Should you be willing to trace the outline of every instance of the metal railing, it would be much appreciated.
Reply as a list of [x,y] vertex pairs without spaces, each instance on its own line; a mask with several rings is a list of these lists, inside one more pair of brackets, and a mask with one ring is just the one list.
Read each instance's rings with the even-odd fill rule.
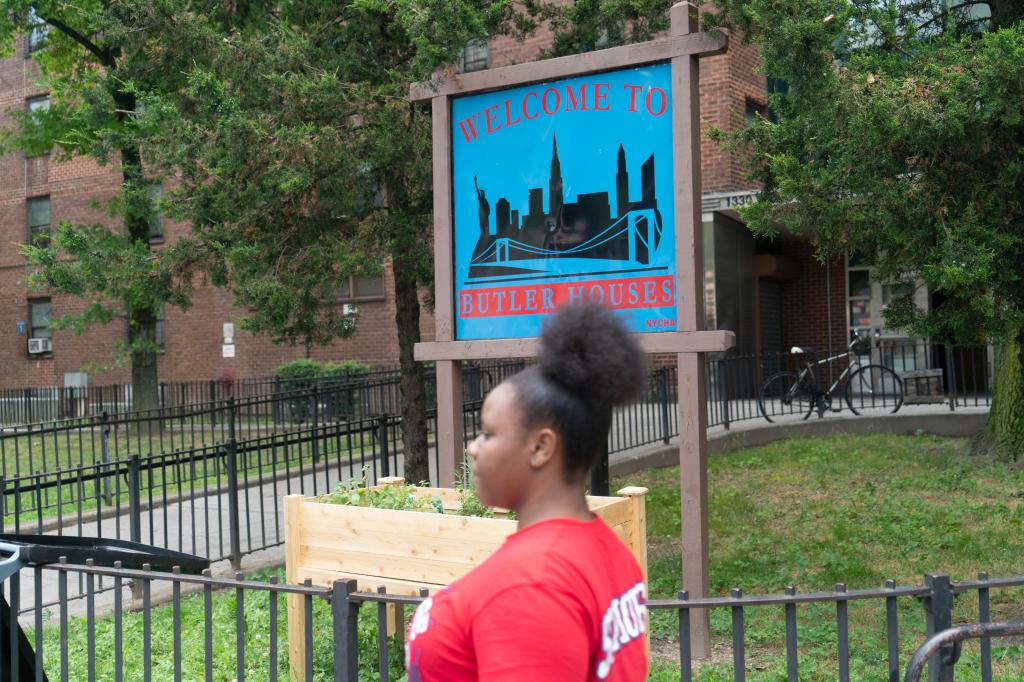
[[[400,370],[386,368],[364,373],[331,377],[286,379],[272,378],[161,383],[159,387],[160,407],[189,411],[198,406],[221,403],[232,397],[241,402],[267,400],[284,395],[310,391],[314,388],[340,396],[325,409],[348,420],[401,412]],[[993,384],[990,346],[941,345],[917,340],[898,341],[884,340],[875,343],[865,360],[889,367],[901,375],[929,370],[939,371],[938,378],[904,379],[909,392],[932,391],[951,407],[983,407],[990,404]],[[708,425],[728,428],[733,422],[761,418],[755,401],[765,379],[776,371],[799,371],[803,366],[804,357],[785,354],[709,357],[705,365],[708,393]],[[0,424],[10,425],[45,422],[128,412],[131,407],[131,385],[114,385],[83,388],[42,387],[0,391]],[[480,401],[494,386],[526,366],[523,360],[464,363],[463,376],[464,401],[469,405]],[[652,384],[645,403],[654,411],[676,403],[675,366],[652,370]],[[308,401],[292,401],[280,405],[270,417],[275,420],[301,420],[309,417],[311,409]],[[846,359],[826,366],[820,379],[826,386],[844,370]],[[436,377],[428,368],[426,393],[429,409],[435,409]],[[670,428],[676,418],[673,411],[663,419],[653,412],[645,420],[659,419]]]
[[[287,494],[319,495],[333,490],[340,482],[365,475],[371,485],[383,476],[406,474],[399,417],[388,414],[353,420],[331,406],[346,399],[348,386],[315,387],[258,398],[235,399],[142,412],[99,416],[0,429],[0,531],[41,532],[126,539],[203,556],[215,561],[228,560],[238,568],[244,556],[283,544],[280,498]],[[654,370],[646,401],[617,412],[609,440],[610,453],[668,439],[677,433],[674,367]],[[466,441],[475,434],[482,400],[465,404]],[[428,467],[435,484],[439,458],[435,449]],[[281,419],[278,415],[302,413],[302,419]],[[435,434],[434,416],[428,417],[428,431]]]
[[[948,409],[986,407],[991,404],[993,385],[991,345],[944,345],[915,340],[899,341],[884,340],[873,342],[869,352],[859,357],[862,363],[880,364],[890,368],[903,378],[905,391],[921,397],[927,394],[930,399],[922,402],[939,402],[948,404]],[[788,353],[740,356],[726,356],[709,359],[706,364],[708,425],[729,428],[732,423],[747,420],[763,420],[757,404],[757,397],[766,379],[779,371],[799,372],[810,358],[827,357],[834,354],[821,349],[805,348],[807,355],[797,355]],[[849,357],[815,368],[822,386],[827,387],[848,367]],[[845,409],[841,390],[833,400],[832,408]],[[934,376],[927,376],[927,370],[933,370]]]
[[[891,580],[881,589],[848,590],[840,583],[833,592],[799,593],[789,586],[782,595],[744,596],[741,590],[735,588],[729,597],[690,599],[684,591],[675,599],[652,599],[647,602],[648,609],[676,611],[678,626],[677,634],[680,680],[688,682],[694,679],[694,663],[690,642],[691,615],[700,610],[729,610],[731,618],[732,677],[735,682],[744,682],[747,676],[746,627],[748,609],[761,608],[775,609],[785,625],[786,680],[796,682],[800,679],[800,655],[797,613],[799,605],[834,604],[836,631],[836,678],[843,682],[851,680],[851,661],[849,607],[852,602],[876,601],[885,603],[886,667],[871,674],[871,679],[899,682],[901,678],[900,628],[898,602],[909,598],[918,600],[924,612],[927,637],[950,626],[955,596],[976,593],[979,623],[986,623],[989,617],[989,594],[992,589],[1024,586],[1024,576],[989,580],[983,572],[978,580],[952,583],[946,574],[926,574],[924,585],[899,587]],[[408,597],[396,597],[380,593],[358,593],[352,581],[344,590],[334,589],[335,598],[342,596],[346,602],[341,611],[348,614],[357,613],[363,604],[407,604],[414,600]],[[934,647],[915,660],[931,661],[940,682],[952,679],[950,671],[956,661],[935,655]],[[982,633],[981,678],[983,682],[992,681],[992,654],[990,637],[999,633]],[[368,652],[350,644],[346,649],[346,675],[341,680],[356,682],[357,678],[350,673],[360,668],[358,657]],[[381,663],[387,659],[387,641],[381,638],[377,644],[377,672],[382,680],[389,680],[389,670]]]
[[[308,390],[317,387],[323,391],[344,389],[348,400],[335,406],[351,418],[365,417],[383,413],[398,413],[400,409],[400,369],[386,367],[320,377],[229,379],[163,382],[158,385],[159,408],[187,408],[197,405],[222,402],[231,396],[240,401],[271,398],[282,394]],[[111,414],[130,412],[132,408],[132,389],[129,383],[84,387],[39,387],[0,390],[0,424],[13,425],[98,416],[104,412]],[[522,369],[525,363],[520,360],[465,362],[463,368],[464,399],[470,402],[481,399],[488,391],[506,378]],[[432,409],[436,393],[434,372],[428,368],[426,375],[428,400]],[[302,417],[301,413],[284,411],[276,416],[283,419]]]
[[[214,577],[207,568],[201,576],[97,566],[90,562],[84,566],[64,563],[24,570],[27,580],[16,574],[8,582],[5,592],[11,599],[7,625],[12,635],[9,642],[1,642],[0,679],[42,679],[45,672],[50,680],[96,680],[102,670],[103,679],[151,681],[155,670],[159,679],[244,679],[288,680],[287,637],[282,635],[288,616],[279,599],[287,595],[302,595],[301,616],[305,622],[306,680],[313,680],[314,662],[320,679],[344,679],[320,658],[315,658],[314,632],[331,631],[328,650],[339,653],[346,623],[328,608],[331,601],[341,603],[330,588],[282,584],[275,575],[265,581],[245,579],[240,573],[233,578]],[[19,657],[9,655],[17,631],[19,610],[32,616],[25,624],[32,628]],[[68,593],[70,578],[86,584],[84,611],[72,615]],[[47,604],[43,589],[55,572],[59,598]],[[201,610],[201,617],[182,618],[186,611]],[[108,586],[104,595],[99,588],[105,582]]]
[[[354,581],[338,581],[329,587],[281,584],[275,574],[266,579],[214,577],[207,569],[202,576],[97,566],[90,561],[81,566],[65,563],[26,569],[10,578],[2,591],[12,602],[7,624],[13,633],[22,612],[21,624],[31,627],[23,656],[4,656],[1,663],[15,680],[26,660],[52,679],[96,679],[99,665],[112,669],[115,679],[150,679],[152,669],[172,679],[286,679],[290,661],[284,635],[289,617],[302,617],[305,659],[295,669],[305,670],[305,679],[331,679],[344,682],[396,679],[405,669],[400,661],[404,631],[400,624],[391,638],[387,633],[388,606],[413,607],[425,598],[359,591]],[[980,676],[983,682],[993,680],[991,638],[1022,633],[1020,626],[989,626],[989,591],[1024,586],[1024,576],[953,583],[944,574],[928,574],[923,585],[898,587],[890,580],[882,589],[848,590],[841,584],[832,592],[798,593],[790,587],[781,595],[745,595],[735,589],[729,597],[653,599],[646,603],[647,609],[676,611],[679,675],[684,682],[694,679],[694,662],[690,648],[690,618],[699,610],[725,610],[731,615],[731,679],[742,682],[747,676],[748,615],[751,609],[767,609],[785,628],[786,680],[800,680],[801,649],[797,613],[802,606],[831,605],[835,622],[836,680],[851,680],[850,605],[857,602],[883,603],[886,657],[869,679],[897,681],[901,680],[901,601],[917,600],[924,613],[925,632],[902,631],[903,639],[931,638],[909,659],[905,681],[914,682],[926,662],[932,663],[932,679],[947,682],[957,661],[952,644],[967,637],[981,637]],[[956,596],[972,595],[978,601],[978,623],[949,631]],[[75,581],[85,584],[85,602],[75,608],[68,591]],[[286,595],[302,595],[302,607],[289,613],[279,601]],[[363,604],[374,608],[360,616]],[[821,668],[821,656],[811,663]]]
[[966,625],[947,629],[934,635],[918,648],[908,664],[904,682],[918,682],[929,660],[941,656],[941,664],[933,675],[941,682],[953,682],[953,668],[960,659],[962,643],[969,639],[982,639],[982,647],[988,647],[989,655],[983,659],[983,666],[987,663],[982,674],[983,679],[991,680],[992,676],[991,666],[990,641],[993,637],[1007,637],[1017,635],[1024,635],[1024,621],[1016,622],[990,623],[986,622]]

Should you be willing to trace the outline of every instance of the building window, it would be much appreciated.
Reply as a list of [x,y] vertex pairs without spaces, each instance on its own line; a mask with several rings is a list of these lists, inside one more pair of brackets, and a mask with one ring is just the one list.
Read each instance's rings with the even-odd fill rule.
[[151,243],[163,241],[164,237],[163,215],[159,205],[163,195],[163,185],[158,181],[150,184],[147,190],[147,196],[153,211],[150,216],[149,225],[149,239]]
[[51,204],[49,196],[31,198],[27,200],[28,243],[36,246],[47,247],[50,241],[51,225]]
[[745,102],[744,117],[747,125],[754,123],[759,115],[763,118],[768,118],[768,108],[766,104],[746,97]]
[[45,95],[28,98],[26,101],[26,110],[31,116],[37,112],[45,112],[49,110],[51,102],[48,95]]
[[30,55],[40,49],[45,45],[48,34],[49,28],[48,24],[36,14],[34,8],[30,8],[28,17],[30,28],[27,40],[27,55]]
[[51,322],[52,304],[49,298],[43,299],[33,299],[28,302],[29,331],[28,340],[28,351],[30,355],[48,354],[52,352],[52,335]]
[[851,336],[858,332],[865,336],[870,337],[873,320],[872,309],[872,287],[870,266],[856,255],[851,255],[848,259],[847,274],[847,288],[849,323]]
[[[166,348],[166,328],[165,311],[164,306],[161,305],[156,313],[154,341],[162,353]],[[131,318],[129,316],[128,321],[128,329],[127,333],[129,345],[133,343],[136,339],[134,328]]]
[[460,60],[459,69],[462,73],[487,69],[489,66],[489,40],[486,38],[471,41],[464,47]]
[[[42,114],[49,111],[51,102],[48,95],[32,97],[26,100],[26,112],[29,118],[33,123],[38,124],[39,122],[37,115]],[[30,157],[37,156],[45,156],[47,152],[39,153],[30,153],[26,152],[26,156]]]
[[343,279],[339,289],[338,299],[342,302],[364,300],[380,300],[384,298],[384,288],[383,275],[367,276],[353,276]]

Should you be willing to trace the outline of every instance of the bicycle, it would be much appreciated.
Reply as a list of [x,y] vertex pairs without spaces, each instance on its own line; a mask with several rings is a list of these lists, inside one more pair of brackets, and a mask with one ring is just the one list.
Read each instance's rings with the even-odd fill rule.
[[[900,409],[904,400],[903,382],[892,369],[878,364],[862,364],[859,355],[852,351],[867,339],[855,332],[846,352],[819,360],[807,361],[800,373],[784,371],[771,375],[764,383],[758,395],[758,406],[762,415],[770,423],[779,416],[787,414],[802,414],[805,421],[816,409],[820,418],[832,407],[834,394],[848,376],[842,391],[848,408],[857,416],[866,407],[892,408],[888,411],[893,414]],[[826,390],[821,390],[816,368],[849,357],[851,362]],[[809,355],[814,351],[794,346],[789,353],[795,355]]]

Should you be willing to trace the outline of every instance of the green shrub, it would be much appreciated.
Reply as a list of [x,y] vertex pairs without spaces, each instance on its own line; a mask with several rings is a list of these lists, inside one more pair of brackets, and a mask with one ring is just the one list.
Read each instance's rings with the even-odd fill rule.
[[369,365],[358,361],[350,360],[344,360],[340,361],[323,363],[321,370],[321,375],[325,378],[339,378],[348,379],[366,375],[371,369]]
[[321,376],[322,370],[320,363],[316,361],[308,359],[298,359],[283,364],[277,367],[275,371],[275,375],[284,380],[311,379]]

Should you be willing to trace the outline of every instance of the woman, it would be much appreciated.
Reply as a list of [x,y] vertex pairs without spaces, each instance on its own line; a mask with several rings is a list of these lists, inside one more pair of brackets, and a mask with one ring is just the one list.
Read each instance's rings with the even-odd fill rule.
[[539,363],[502,383],[488,395],[481,410],[482,430],[467,448],[477,493],[483,503],[516,511],[519,527],[498,551],[473,571],[421,604],[410,626],[406,648],[410,682],[587,682],[598,680],[637,682],[645,679],[647,667],[643,633],[646,628],[645,591],[641,571],[632,554],[604,523],[590,512],[584,496],[588,472],[607,438],[613,407],[636,396],[645,382],[641,353],[610,311],[589,303],[560,309],[543,329]]

